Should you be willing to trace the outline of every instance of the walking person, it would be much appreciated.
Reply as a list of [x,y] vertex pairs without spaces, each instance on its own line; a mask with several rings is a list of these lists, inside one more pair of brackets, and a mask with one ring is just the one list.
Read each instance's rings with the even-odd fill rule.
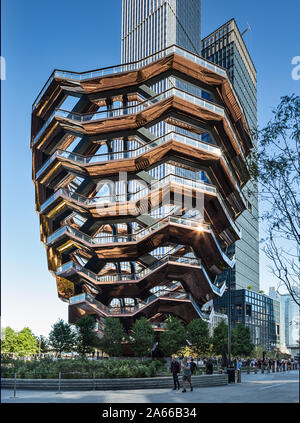
[[171,366],[170,365],[170,370],[173,376],[174,387],[173,390],[180,389],[180,385],[178,377],[178,372],[179,374],[181,369],[180,364],[175,357],[172,357]]
[[193,388],[191,380],[191,374],[192,374],[191,370],[190,363],[187,362],[187,357],[184,357],[183,359],[182,366],[183,374],[182,372],[183,380],[183,388],[182,393],[186,392],[186,380],[189,382],[190,386],[190,390],[193,391]]

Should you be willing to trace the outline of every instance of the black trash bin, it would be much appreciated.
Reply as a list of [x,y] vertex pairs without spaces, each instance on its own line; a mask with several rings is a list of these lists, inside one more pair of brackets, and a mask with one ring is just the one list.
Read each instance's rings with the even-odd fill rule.
[[235,371],[234,367],[228,367],[227,369],[228,379],[228,383],[235,383]]

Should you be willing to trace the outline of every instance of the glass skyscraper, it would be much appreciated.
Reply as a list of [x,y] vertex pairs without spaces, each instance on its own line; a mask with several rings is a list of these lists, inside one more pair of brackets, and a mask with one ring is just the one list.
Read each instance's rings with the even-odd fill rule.
[[127,63],[139,60],[155,53],[174,44],[186,49],[196,54],[201,55],[201,0],[122,0],[122,63]]
[[[280,346],[280,302],[263,294],[262,294],[246,289],[242,289],[238,290],[234,290],[231,295],[231,320],[232,328],[236,328],[239,323],[250,328],[251,338],[254,345],[261,345],[266,351],[271,351]],[[214,300],[214,304],[219,313],[227,314],[228,306],[228,294],[226,291],[223,296]]]
[[[242,36],[234,19],[232,19],[202,40],[202,56],[207,59],[227,69],[228,74],[238,95],[243,107],[250,129],[255,131],[257,127],[257,103],[256,70],[250,56]],[[259,292],[259,237],[258,214],[258,193],[257,186],[250,181],[243,188],[243,192],[246,198],[248,210],[244,211],[237,220],[237,223],[241,229],[242,233],[242,239],[236,242],[232,249],[231,253],[235,253],[236,263],[235,269],[225,271],[220,278],[231,282],[231,287],[234,289],[246,288],[250,286],[255,291]],[[255,137],[253,137],[253,144],[256,145]]]

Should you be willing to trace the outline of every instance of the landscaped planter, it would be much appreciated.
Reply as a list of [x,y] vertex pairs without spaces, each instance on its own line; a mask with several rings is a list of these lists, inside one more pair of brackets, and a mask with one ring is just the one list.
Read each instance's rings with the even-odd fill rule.
[[[106,379],[60,379],[60,389],[64,391],[69,390],[123,390],[142,389],[173,388],[173,377],[166,377],[138,378]],[[59,379],[16,379],[16,385],[17,389],[55,390],[59,391]],[[214,374],[212,375],[208,375],[192,376],[192,382],[194,387],[220,386],[228,384],[228,378],[227,374]],[[13,389],[15,381],[13,378],[1,378],[1,385],[3,389]],[[178,376],[181,383],[182,381],[182,376]]]

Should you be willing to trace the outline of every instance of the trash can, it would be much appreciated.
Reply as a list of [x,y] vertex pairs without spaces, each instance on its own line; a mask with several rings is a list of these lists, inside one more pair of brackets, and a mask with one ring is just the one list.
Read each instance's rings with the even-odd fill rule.
[[228,379],[228,383],[235,383],[235,371],[234,367],[228,367],[227,369]]

